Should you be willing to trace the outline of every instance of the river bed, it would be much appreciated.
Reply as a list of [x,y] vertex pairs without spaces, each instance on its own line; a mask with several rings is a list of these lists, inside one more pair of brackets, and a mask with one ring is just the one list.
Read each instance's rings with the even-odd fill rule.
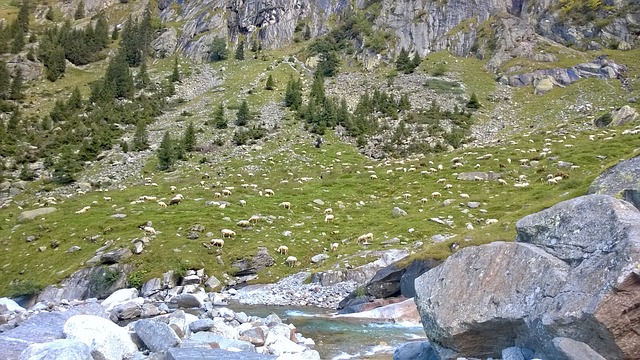
[[272,313],[277,314],[284,322],[293,324],[302,335],[315,341],[315,349],[319,352],[322,359],[332,360],[353,359],[392,359],[393,351],[399,344],[420,338],[424,338],[425,334],[421,325],[386,323],[373,322],[369,319],[337,318],[331,316],[336,311],[311,307],[271,306],[247,305],[234,303],[227,306],[235,311],[242,311],[249,315],[264,317]]

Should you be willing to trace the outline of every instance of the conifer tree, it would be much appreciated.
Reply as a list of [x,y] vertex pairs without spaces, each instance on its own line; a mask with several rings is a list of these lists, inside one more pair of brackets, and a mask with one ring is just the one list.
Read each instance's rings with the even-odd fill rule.
[[275,87],[275,82],[273,79],[272,74],[269,74],[268,78],[265,85],[265,89],[268,90],[273,90]]
[[209,56],[212,61],[219,61],[226,60],[228,56],[227,42],[224,38],[220,37],[215,37],[212,42],[210,46],[210,54]]
[[252,43],[251,49],[250,50],[255,53],[258,52],[259,48],[259,43],[257,39],[254,39]]
[[472,94],[469,100],[466,105],[467,108],[470,109],[478,109],[482,106],[481,105],[475,93],[472,93]]
[[248,105],[246,100],[243,100],[239,109],[237,113],[237,117],[235,123],[238,126],[246,126],[250,120],[250,114]]
[[413,58],[411,63],[412,69],[411,71],[413,72],[420,64],[422,60],[417,50],[416,50]]
[[170,136],[168,129],[164,134],[163,138],[159,147],[157,151],[158,163],[158,170],[166,170],[170,168],[173,164],[175,160],[174,155],[174,150],[172,140]]
[[25,34],[21,28],[17,28],[14,33],[13,41],[12,42],[11,53],[16,54],[23,50],[23,49],[25,45]]
[[149,86],[151,82],[147,69],[146,61],[143,57],[138,73],[137,74],[135,84],[136,82],[136,87],[140,89],[144,89],[148,87]]
[[146,125],[144,121],[138,121],[132,144],[132,149],[135,151],[143,151],[149,149],[148,134],[146,129]]
[[218,108],[214,114],[213,125],[218,129],[224,129],[228,127],[227,122],[225,118],[224,109],[224,104],[220,103]]
[[74,14],[74,19],[77,20],[84,18],[85,14],[84,5],[84,1],[82,0],[78,3],[78,5]]
[[293,110],[297,110],[301,106],[302,102],[302,96],[301,92],[302,92],[300,80],[296,80],[291,76],[287,84],[285,95],[285,106],[292,108]]
[[23,34],[27,33],[29,29],[30,4],[28,0],[23,0],[20,6],[18,14],[16,20],[16,24],[17,28],[21,29]]
[[118,39],[119,35],[119,28],[118,26],[114,26],[114,28],[111,34],[111,39],[112,41],[116,41]]
[[178,58],[176,55],[174,58],[173,70],[171,75],[169,79],[172,82],[178,82],[180,79],[179,67]]
[[309,97],[314,99],[319,103],[323,103],[325,99],[324,78],[324,77],[322,73],[317,73],[316,71],[316,75],[314,79]]
[[400,98],[398,106],[398,110],[405,111],[410,110],[411,108],[411,106],[409,98],[407,94],[402,94]]
[[95,41],[99,47],[99,51],[107,47],[109,42],[109,26],[106,19],[104,14],[100,13],[96,22],[94,33]]
[[78,87],[76,86],[73,90],[67,102],[66,107],[71,110],[78,110],[82,109],[83,105],[82,104],[82,96]]
[[0,59],[0,100],[7,98],[9,94],[10,85],[11,81],[10,75],[8,70],[7,70],[5,62]]
[[399,71],[404,72],[407,70],[407,66],[410,64],[410,60],[407,52],[403,46],[396,60],[396,69]]
[[311,31],[309,26],[308,23],[305,27],[305,31],[303,35],[304,40],[309,40],[311,37]]
[[22,72],[21,68],[17,68],[16,73],[11,84],[10,90],[9,93],[9,99],[14,100],[20,100],[24,98],[23,89],[23,85]]
[[9,26],[6,26],[2,23],[0,23],[0,54],[6,53],[9,49],[9,45],[11,37],[10,32]]
[[235,59],[239,60],[243,60],[245,59],[244,52],[244,41],[240,41],[238,44],[238,45],[235,52]]
[[185,130],[182,140],[181,146],[184,151],[188,152],[192,152],[195,148],[197,140],[196,137],[195,129],[193,124],[194,123],[190,121],[186,129]]
[[20,106],[15,106],[13,111],[7,123],[7,133],[11,136],[15,138],[17,134],[18,129],[21,119],[21,113],[19,107]]

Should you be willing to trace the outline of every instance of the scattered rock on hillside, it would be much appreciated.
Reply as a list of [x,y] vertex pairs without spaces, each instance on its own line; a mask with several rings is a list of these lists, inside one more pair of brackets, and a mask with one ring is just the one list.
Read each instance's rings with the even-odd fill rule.
[[491,180],[491,181],[496,180],[502,177],[502,175],[497,173],[491,172],[487,173],[483,172],[463,172],[458,174],[457,179],[457,180],[474,181],[478,181],[476,180],[481,179],[484,181]]
[[622,193],[626,200],[632,202],[636,207],[640,209],[640,203],[634,194],[640,191],[640,155],[633,158],[619,163],[598,176],[591,184],[588,191],[589,194],[598,194],[614,196],[618,194]]
[[[608,196],[589,195],[563,202],[539,213],[527,216],[517,222],[517,243],[496,242],[476,247],[467,247],[455,253],[440,266],[429,271],[416,280],[416,300],[427,336],[443,351],[457,350],[457,356],[476,357],[499,357],[502,349],[516,345],[532,349],[542,358],[563,358],[551,340],[559,333],[576,341],[584,342],[606,359],[631,358],[636,357],[640,336],[632,329],[639,324],[625,315],[640,305],[640,290],[636,266],[640,261],[640,212],[628,203]],[[456,306],[450,306],[451,299],[457,299]]]
[[555,80],[550,76],[546,76],[540,79],[541,80],[534,81],[534,93],[537,95],[541,95],[553,89]]
[[63,299],[71,300],[76,299],[82,300],[91,297],[104,298],[116,291],[125,287],[128,275],[132,270],[132,265],[128,264],[116,264],[109,266],[100,266],[85,268],[79,270],[61,282],[60,286],[52,285],[46,287],[38,296],[37,301],[54,302],[58,303]]
[[404,210],[398,207],[394,207],[392,210],[392,216],[395,217],[407,216],[407,212]]
[[628,105],[625,105],[617,111],[612,113],[612,120],[609,126],[619,126],[637,120],[640,116],[636,110]]
[[20,214],[17,219],[17,222],[21,222],[34,219],[37,217],[43,216],[50,213],[55,212],[57,209],[53,207],[42,207],[44,208],[40,208],[32,210],[25,211]]

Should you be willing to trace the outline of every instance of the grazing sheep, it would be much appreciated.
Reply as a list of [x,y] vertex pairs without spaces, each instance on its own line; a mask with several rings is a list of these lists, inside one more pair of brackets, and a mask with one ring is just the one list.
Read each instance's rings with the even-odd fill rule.
[[445,183],[446,181],[446,179],[445,178],[441,178],[436,181],[437,184],[441,183]]
[[277,248],[277,252],[283,255],[288,255],[288,250],[289,250],[287,246],[283,245],[282,245]]
[[215,246],[222,248],[224,247],[224,240],[222,239],[212,239],[211,242],[212,245]]
[[435,191],[437,192],[433,192],[431,195],[432,198],[439,197],[443,196],[440,194],[442,193]]
[[447,184],[443,187],[447,190],[449,190],[454,186],[451,184]]
[[103,200],[106,201],[110,201],[113,199],[110,197],[105,197],[107,196],[103,197]]
[[260,218],[260,216],[258,215],[252,215],[249,219],[248,221],[256,224],[259,222]]
[[407,193],[405,193],[401,196],[405,199],[407,199],[411,197],[411,194]]
[[423,198],[420,200],[423,204],[428,202],[428,199],[427,198]]
[[232,230],[228,229],[222,229],[221,232],[221,234],[223,238],[227,237],[231,238],[236,236],[236,232]]
[[360,243],[365,243],[368,241],[373,241],[373,233],[369,233],[361,235],[357,239],[359,244]]
[[168,205],[178,205],[181,201],[183,199],[175,197],[171,199]]
[[453,252],[455,252],[460,248],[460,244],[457,242],[453,242],[450,246],[450,250]]
[[289,202],[283,202],[278,205],[281,206],[288,210],[292,209],[291,208],[291,203]]
[[493,219],[487,219],[485,222],[486,226],[487,225],[497,224],[499,220],[491,218]]
[[141,228],[145,233],[145,235],[157,235],[157,232],[153,227],[149,226],[140,226],[140,230]]
[[333,212],[332,208],[328,208],[324,210],[324,213],[328,215],[331,214],[333,214]]
[[334,218],[335,218],[333,214],[327,214],[325,217],[325,223],[329,222],[333,222]]
[[286,260],[287,265],[291,267],[297,266],[301,263],[299,263],[297,258],[293,256],[289,256]]
[[484,181],[483,177],[478,176],[474,176],[474,181]]
[[461,193],[460,196],[462,198],[464,198],[469,199],[470,197],[469,195],[465,193]]
[[557,182],[556,178],[550,178],[548,179],[547,180],[547,184],[552,185],[556,185],[558,184],[558,180]]
[[241,220],[237,222],[237,226],[243,227],[247,227],[250,226],[250,222],[247,220]]
[[214,195],[215,198],[219,198],[223,195],[219,192],[215,192]]
[[165,202],[161,201],[158,201],[158,205],[162,208],[166,208],[168,206]]
[[378,178],[376,174],[372,174],[370,175],[370,179],[374,180],[372,179],[378,179]]
[[244,200],[239,200],[239,204],[242,206],[246,206],[246,201]]
[[81,209],[75,212],[76,214],[80,214],[85,213],[91,208],[90,206],[86,206]]
[[507,181],[506,181],[503,179],[499,179],[497,180],[500,185],[508,185]]
[[271,189],[265,189],[264,192],[265,196],[274,196],[275,194],[273,190]]
[[172,185],[171,187],[170,185],[170,190],[172,193],[176,191],[177,189],[177,187]]
[[330,249],[333,253],[333,251],[337,251],[339,246],[339,244],[337,243],[333,243],[330,245]]
[[222,195],[226,197],[231,195],[232,194],[230,190],[228,189],[223,189],[222,191]]

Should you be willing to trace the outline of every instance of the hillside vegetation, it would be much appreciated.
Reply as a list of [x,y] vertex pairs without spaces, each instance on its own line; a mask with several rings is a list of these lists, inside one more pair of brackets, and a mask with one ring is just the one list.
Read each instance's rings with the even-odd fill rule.
[[[567,199],[585,194],[592,180],[607,168],[640,153],[636,122],[615,128],[597,129],[592,121],[628,104],[637,109],[640,49],[579,51],[579,60],[589,61],[602,55],[629,68],[625,80],[586,79],[534,96],[532,86],[513,88],[498,84],[484,59],[461,57],[442,51],[400,62],[389,60],[367,71],[356,59],[335,62],[363,37],[371,51],[385,36],[364,25],[367,18],[355,17],[329,34],[313,38],[300,28],[298,41],[274,50],[259,49],[248,40],[241,57],[236,43],[227,43],[226,59],[201,64],[179,55],[157,59],[144,51],[149,40],[139,37],[139,48],[127,49],[122,39],[133,34],[149,34],[165,25],[154,12],[136,3],[116,5],[100,16],[125,22],[124,9],[137,9],[141,19],[128,21],[119,36],[112,36],[115,23],[109,20],[109,40],[84,64],[68,65],[63,73],[24,82],[18,99],[10,95],[15,73],[0,90],[2,106],[2,177],[14,190],[17,183],[24,189],[5,199],[0,211],[0,296],[31,293],[65,278],[83,266],[108,242],[108,249],[133,248],[133,243],[144,238],[144,250],[123,261],[136,266],[127,278],[134,287],[171,269],[181,275],[188,269],[203,269],[222,280],[235,275],[234,261],[251,257],[263,246],[276,258],[276,264],[261,271],[254,282],[269,282],[302,270],[319,271],[357,266],[372,260],[369,251],[399,248],[410,250],[412,257],[446,259],[453,241],[464,247],[514,238],[517,219]],[[66,35],[34,21],[25,35],[49,36],[56,47]],[[52,206],[58,210],[29,221],[17,221],[22,211]],[[20,5],[0,3],[0,17],[13,22]],[[210,243],[226,228],[238,233],[219,249]],[[285,244],[300,263],[298,267],[287,267],[286,257],[275,250]],[[527,71],[551,67],[515,57],[512,64],[526,65]],[[288,103],[292,85],[298,90],[301,102]],[[255,215],[261,220],[245,228],[236,224]],[[330,259],[315,265],[310,258],[326,252]],[[150,222],[158,234],[150,235],[138,227]],[[179,193],[185,198],[178,204],[161,207]],[[363,245],[356,238],[373,232],[373,241]],[[334,221],[325,221],[325,208],[333,209]],[[86,17],[71,22],[88,30]],[[463,181],[459,173],[482,172]],[[394,206],[406,211],[406,215],[392,216]],[[38,53],[35,44],[18,51],[26,56],[29,48]],[[237,118],[246,104],[245,124]],[[560,58],[557,67],[573,63]],[[187,128],[196,140],[186,141]],[[338,251],[329,251],[332,243],[339,243]],[[226,188],[232,194],[218,197]]]

